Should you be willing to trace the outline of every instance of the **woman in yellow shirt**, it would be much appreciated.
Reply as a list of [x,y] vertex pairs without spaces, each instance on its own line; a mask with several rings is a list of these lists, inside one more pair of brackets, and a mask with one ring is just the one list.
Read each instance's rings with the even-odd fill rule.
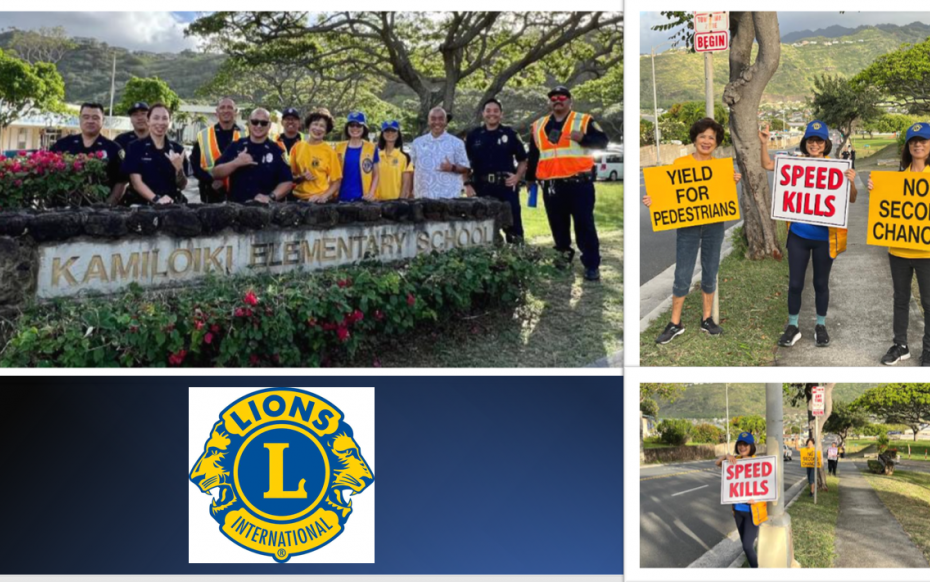
[[292,192],[293,199],[318,203],[326,202],[333,198],[339,191],[342,178],[342,166],[335,150],[328,144],[323,141],[324,137],[333,130],[334,124],[332,117],[327,109],[319,108],[310,113],[305,120],[308,132],[307,140],[296,143],[291,150],[290,163],[296,186]]
[[376,200],[391,200],[401,198],[411,198],[413,170],[413,166],[410,156],[403,151],[403,139],[399,122],[395,120],[382,123],[381,132],[378,143],[379,157],[379,181],[377,185]]
[[[923,350],[920,364],[925,367],[930,367],[930,250],[918,250],[891,247],[889,251],[889,259],[894,291],[894,316],[893,320],[894,344],[880,360],[884,365],[895,365],[898,361],[910,359],[907,336],[909,319],[909,307],[911,296],[911,282],[916,274],[924,316]],[[930,123],[923,122],[912,125],[907,131],[900,165],[901,171],[929,173],[928,156],[930,152]],[[874,183],[869,179],[867,186],[871,190]]]

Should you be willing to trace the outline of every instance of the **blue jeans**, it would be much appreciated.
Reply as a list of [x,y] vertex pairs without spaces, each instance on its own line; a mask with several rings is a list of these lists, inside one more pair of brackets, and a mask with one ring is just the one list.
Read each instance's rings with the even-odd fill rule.
[[677,230],[676,255],[676,264],[673,288],[673,296],[678,297],[685,297],[689,294],[698,251],[700,248],[702,269],[701,282],[702,291],[709,294],[716,292],[716,279],[719,268],[722,243],[724,239],[725,226],[723,222],[682,228]]

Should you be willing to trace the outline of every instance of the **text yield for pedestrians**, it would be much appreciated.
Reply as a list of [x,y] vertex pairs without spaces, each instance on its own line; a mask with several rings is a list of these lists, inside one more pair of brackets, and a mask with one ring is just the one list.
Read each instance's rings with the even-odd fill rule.
[[742,459],[731,465],[727,460],[722,464],[721,479],[721,504],[731,504],[770,501],[775,501],[777,497],[777,461],[775,456],[766,456]]

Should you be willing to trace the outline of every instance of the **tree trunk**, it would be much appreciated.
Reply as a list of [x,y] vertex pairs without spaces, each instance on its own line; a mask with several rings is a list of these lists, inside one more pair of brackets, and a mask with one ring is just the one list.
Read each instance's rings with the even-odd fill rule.
[[[748,242],[748,258],[758,260],[770,256],[780,260],[783,255],[778,242],[775,221],[771,219],[771,196],[768,186],[767,172],[761,166],[761,147],[758,135],[758,118],[759,106],[765,87],[778,68],[780,57],[780,37],[777,16],[775,12],[730,12],[731,46],[729,53],[730,81],[724,90],[723,101],[730,109],[730,130],[739,169],[742,175],[743,194],[741,204],[744,231]],[[758,41],[759,49],[756,61],[750,65],[751,53],[754,39]]]

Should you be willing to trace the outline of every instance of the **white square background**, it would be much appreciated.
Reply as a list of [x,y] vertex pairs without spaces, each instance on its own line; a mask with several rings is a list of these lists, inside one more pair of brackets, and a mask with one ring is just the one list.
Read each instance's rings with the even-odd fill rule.
[[[352,498],[352,510],[341,534],[328,545],[306,554],[291,557],[285,564],[302,563],[375,563],[375,482],[365,490]],[[212,497],[189,482],[189,563],[277,563],[272,557],[258,554],[242,548],[227,538],[209,512]],[[375,459],[375,411],[374,388],[310,388],[299,388],[313,393],[327,400],[343,412],[345,422],[351,427],[362,455],[377,478]],[[188,473],[204,451],[204,446],[222,410],[240,397],[268,387],[250,388],[200,388],[190,387],[189,392],[189,450]]]

